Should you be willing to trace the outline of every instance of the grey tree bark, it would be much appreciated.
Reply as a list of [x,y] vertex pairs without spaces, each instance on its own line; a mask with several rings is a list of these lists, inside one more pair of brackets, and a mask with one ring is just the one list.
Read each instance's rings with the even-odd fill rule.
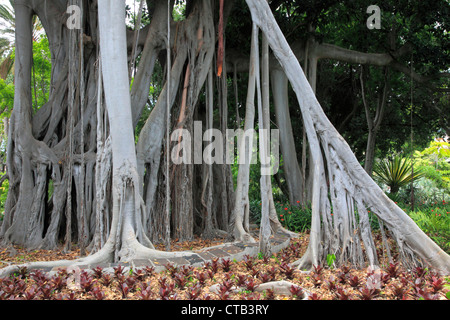
[[[266,37],[262,36],[261,67],[257,64],[257,78],[256,77],[258,92],[258,114],[259,140],[259,146],[261,173],[260,183],[261,193],[261,212],[260,235],[259,244],[261,253],[267,257],[271,255],[270,238],[271,235],[270,216],[269,212],[271,199],[273,201],[272,195],[271,176],[268,171],[270,163],[270,146],[269,142],[270,122],[269,79],[269,46]],[[254,26],[257,30],[259,35],[259,29],[255,24]],[[267,165],[267,159],[269,160]]]
[[362,66],[360,78],[362,98],[363,103],[365,111],[368,128],[368,135],[366,152],[365,157],[364,168],[369,175],[372,176],[373,167],[375,154],[376,137],[381,125],[384,116],[385,108],[387,101],[387,95],[389,88],[388,69],[385,70],[384,84],[381,92],[379,92],[377,101],[376,105],[376,109],[374,117],[372,117],[369,102],[367,101],[364,84],[364,75],[363,68]]
[[289,109],[288,92],[288,80],[284,73],[281,69],[273,68],[271,72],[271,83],[273,94],[274,106],[277,125],[280,131],[280,146],[283,157],[283,167],[289,195],[289,202],[293,205],[297,205],[297,201],[303,204],[304,201],[303,196],[303,181],[305,177],[301,172],[294,140],[292,125]]
[[255,112],[256,80],[257,74],[256,68],[258,67],[257,62],[259,52],[257,44],[257,39],[258,33],[255,25],[252,31],[251,48],[251,55],[249,71],[249,76],[247,92],[244,132],[249,133],[247,138],[245,134],[237,138],[241,140],[238,146],[239,167],[235,194],[235,202],[229,230],[233,230],[234,238],[239,241],[248,242],[256,242],[249,232],[249,201],[248,196],[251,156],[253,152],[254,145],[253,128],[254,130]]

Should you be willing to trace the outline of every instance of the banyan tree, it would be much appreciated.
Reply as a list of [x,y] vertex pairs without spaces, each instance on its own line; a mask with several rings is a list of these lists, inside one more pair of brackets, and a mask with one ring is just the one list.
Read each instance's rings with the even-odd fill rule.
[[[15,47],[15,98],[8,137],[7,166],[10,185],[0,237],[4,243],[33,248],[56,249],[62,242],[68,251],[75,242],[85,256],[77,260],[36,263],[31,265],[64,265],[126,261],[131,259],[179,256],[190,253],[155,250],[154,243],[164,243],[169,250],[170,239],[189,240],[198,234],[206,238],[222,236],[231,241],[256,242],[249,231],[249,162],[241,162],[235,186],[228,161],[173,162],[171,153],[179,152],[180,146],[196,147],[182,132],[193,132],[201,122],[200,130],[236,128],[228,116],[229,108],[235,108],[234,102],[228,101],[234,77],[241,72],[249,76],[242,129],[270,128],[269,96],[273,98],[285,168],[289,176],[288,186],[291,198],[304,200],[309,195],[312,213],[312,223],[308,247],[305,254],[296,264],[303,270],[325,262],[328,254],[336,255],[336,264],[350,263],[358,267],[379,265],[369,220],[368,209],[379,219],[383,236],[388,234],[394,240],[403,262],[408,265],[426,264],[446,274],[450,273],[450,257],[423,232],[404,211],[391,201],[360,165],[350,147],[327,118],[314,93],[318,58],[332,58],[353,63],[395,66],[391,57],[402,54],[403,48],[391,54],[366,54],[316,42],[291,48],[273,15],[277,1],[245,0],[251,14],[250,55],[236,54],[237,48],[228,49],[225,28],[236,1],[191,0],[186,2],[185,19],[173,20],[174,1],[145,1],[150,24],[131,30],[126,28],[125,0],[15,0],[16,30]],[[32,41],[31,24],[34,15],[40,19],[49,40],[52,62],[50,100],[34,112],[31,100]],[[283,228],[276,216],[270,177],[262,174],[261,184],[262,206],[261,251],[269,252],[267,238],[274,233],[296,234]],[[295,93],[300,111],[307,144],[308,168],[302,171],[296,159],[287,94],[289,85]],[[149,91],[156,73],[161,76],[161,91],[149,101]],[[267,156],[269,143],[260,137],[259,152]],[[141,0],[136,25],[140,26],[144,8]],[[207,136],[200,149],[204,150],[213,139]],[[2,274],[13,272],[15,266],[2,269]],[[248,150],[254,142],[236,145]],[[306,185],[304,174],[310,174]]]

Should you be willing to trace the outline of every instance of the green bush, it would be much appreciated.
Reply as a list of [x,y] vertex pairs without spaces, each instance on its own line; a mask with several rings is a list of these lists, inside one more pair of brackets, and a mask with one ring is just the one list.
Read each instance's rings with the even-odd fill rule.
[[450,144],[442,141],[431,141],[429,147],[420,152],[416,151],[414,154],[414,159],[415,165],[422,173],[423,171],[424,178],[416,182],[414,190],[416,198],[418,202],[443,201],[450,202]]
[[3,221],[5,208],[4,209],[6,201],[9,187],[9,181],[7,180],[5,180],[0,188],[0,221]]
[[[311,223],[311,209],[307,207],[305,208],[297,207],[288,205],[288,206],[281,205],[277,210],[280,217],[280,221],[281,221],[284,227],[291,231],[296,232],[303,232],[310,229]],[[277,205],[274,206],[277,208]]]
[[418,210],[414,211],[408,212],[409,215],[423,231],[445,251],[450,254],[450,203],[444,200],[439,202],[438,201],[430,202],[422,201],[418,206]]
[[[278,218],[282,225],[287,229],[294,232],[304,232],[310,228],[311,224],[311,208],[304,208],[288,204],[284,204],[279,201],[275,201],[274,203]],[[250,211],[251,217],[253,222],[259,224],[261,219],[261,200],[255,200],[250,203]]]

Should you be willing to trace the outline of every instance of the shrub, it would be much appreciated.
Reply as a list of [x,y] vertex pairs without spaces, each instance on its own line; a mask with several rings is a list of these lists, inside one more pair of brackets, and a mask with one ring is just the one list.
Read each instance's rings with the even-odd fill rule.
[[[311,222],[311,208],[303,208],[299,206],[294,206],[290,204],[282,203],[276,200],[274,204],[279,220],[284,227],[294,232],[303,232],[310,228]],[[254,223],[259,223],[261,218],[261,201],[257,200],[250,203],[250,210],[252,218],[256,222]]]
[[441,202],[422,203],[417,211],[410,211],[408,214],[423,231],[444,250],[448,253],[450,253],[450,205],[445,200]]

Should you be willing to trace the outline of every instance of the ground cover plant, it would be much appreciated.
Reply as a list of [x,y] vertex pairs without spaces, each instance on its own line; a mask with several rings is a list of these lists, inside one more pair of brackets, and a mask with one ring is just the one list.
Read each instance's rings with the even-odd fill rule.
[[[125,29],[132,12],[125,1],[87,0],[31,2],[11,1],[12,30],[15,36],[14,74],[0,84],[0,96],[6,97],[10,106],[0,103],[4,119],[0,145],[4,176],[0,178],[0,242],[5,246],[0,256],[0,299],[164,299],[448,299],[448,281],[434,270],[450,275],[448,199],[450,166],[448,112],[448,58],[440,54],[446,42],[445,19],[434,17],[436,12],[450,12],[449,3],[439,0],[427,5],[398,6],[397,1],[388,1],[383,8],[383,32],[372,31],[361,12],[364,0],[356,5],[329,4],[304,7],[300,1],[149,1],[140,1],[139,14],[134,8],[134,22]],[[170,159],[170,134],[177,128],[189,132],[198,122],[204,122],[200,129],[241,128],[248,130],[279,128],[282,165],[280,174],[262,175],[263,163],[251,166],[247,161],[217,166],[205,160],[195,165]],[[156,273],[151,267],[131,271],[120,262],[181,255],[170,251],[187,251],[208,246],[208,241],[191,242],[195,235],[210,240],[227,234],[230,241],[249,243],[261,240],[258,257],[247,256],[241,261],[213,259],[200,269],[167,263],[165,271]],[[78,272],[76,282],[65,268],[50,274],[30,268],[59,266],[113,263],[117,266],[107,272],[100,267]],[[275,254],[268,253],[270,233],[284,233],[292,237],[289,247]],[[376,164],[394,156],[397,164],[382,174],[386,179],[378,179]],[[80,25],[72,29],[70,10],[62,19],[66,3],[80,9]],[[261,160],[266,158],[267,137],[262,134],[258,137]],[[39,43],[31,30],[39,19],[45,34]],[[263,285],[280,280],[289,288],[281,293]],[[413,152],[433,136],[443,132],[423,152]],[[249,207],[260,233],[252,233],[249,224]],[[355,18],[353,27],[336,16]],[[410,24],[417,16],[423,21],[412,30]],[[23,262],[42,260],[35,263],[24,269]],[[380,270],[367,269],[367,264],[381,266]],[[425,104],[436,107],[434,115]],[[402,179],[389,179],[403,172]],[[249,139],[249,150],[257,145]],[[411,147],[400,146],[410,139]]]
[[[355,269],[347,265],[334,269],[332,264],[324,266],[314,266],[311,272],[303,272],[290,265],[304,253],[308,239],[308,233],[303,233],[298,239],[292,240],[289,246],[270,257],[257,256],[253,257],[247,256],[241,261],[227,259],[223,260],[215,259],[201,267],[166,265],[164,271],[156,272],[152,266],[135,270],[118,265],[110,272],[100,267],[80,272],[78,285],[74,285],[73,280],[65,268],[51,273],[23,268],[11,276],[0,280],[0,300],[256,300],[295,300],[299,299],[316,300],[443,300],[450,299],[450,278],[440,276],[427,267],[418,267],[408,271],[398,262],[387,262],[383,257],[381,246],[381,236],[376,236],[379,259],[384,263],[377,271],[369,268]],[[0,260],[4,263],[40,259],[69,258],[76,255],[80,252],[76,249],[67,255],[52,250],[53,257],[48,251],[38,250],[27,253],[22,249],[16,247],[15,251],[5,249],[0,252]],[[289,281],[288,292],[281,294],[270,289],[258,290],[260,286],[271,281]],[[198,238],[196,241],[173,244],[181,247],[200,248],[206,244]]]

